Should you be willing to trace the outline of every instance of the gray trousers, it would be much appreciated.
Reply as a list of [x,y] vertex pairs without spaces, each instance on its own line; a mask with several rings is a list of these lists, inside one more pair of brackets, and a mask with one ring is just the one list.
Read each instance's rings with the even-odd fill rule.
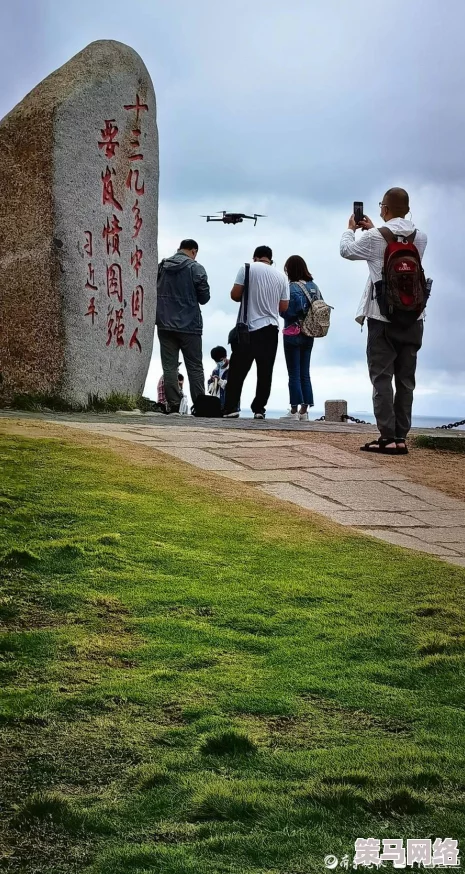
[[178,369],[179,353],[182,352],[183,357],[187,372],[192,403],[198,395],[205,393],[205,382],[202,358],[202,338],[200,334],[186,333],[182,332],[158,329],[158,336],[160,344],[161,360],[163,371],[166,397],[169,407],[179,407],[181,400],[181,394],[178,384]]
[[[415,384],[417,353],[422,344],[423,330],[423,320],[419,320],[406,329],[375,319],[368,319],[367,359],[370,379],[373,386],[373,398],[374,412],[381,437],[387,439],[406,437],[411,427],[411,414]],[[395,385],[395,396],[392,383],[393,378]]]

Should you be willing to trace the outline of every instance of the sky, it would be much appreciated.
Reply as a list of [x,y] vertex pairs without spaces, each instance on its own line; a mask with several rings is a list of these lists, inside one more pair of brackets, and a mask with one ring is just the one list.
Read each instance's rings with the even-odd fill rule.
[[[239,268],[260,244],[271,245],[279,269],[291,254],[303,255],[326,301],[334,307],[329,336],[315,341],[311,366],[316,410],[322,410],[326,399],[346,398],[351,413],[371,410],[371,390],[366,367],[366,333],[354,320],[367,275],[366,264],[343,261],[338,245],[355,200],[364,201],[365,212],[377,223],[381,196],[393,185],[408,189],[414,223],[429,235],[424,271],[435,280],[426,318],[423,348],[419,354],[414,410],[415,415],[465,417],[465,360],[463,230],[465,210],[465,163],[462,155],[465,132],[465,66],[463,62],[464,0],[393,0],[389,3],[352,4],[344,0],[232,0],[227,4],[212,0],[79,0],[0,0],[0,119],[42,79],[95,39],[115,39],[130,45],[141,55],[152,77],[157,97],[160,161],[159,258],[173,254],[182,238],[193,237],[199,244],[198,260],[206,267],[211,286],[211,300],[203,309],[205,375],[214,367],[208,352],[214,345],[225,345],[238,309],[228,296]],[[287,373],[280,343],[268,410],[284,410],[288,405]],[[199,216],[221,210],[264,213],[266,218],[233,226],[207,222]],[[157,337],[144,393],[154,399],[161,370]],[[254,370],[243,388],[242,407],[248,407],[254,394]]]

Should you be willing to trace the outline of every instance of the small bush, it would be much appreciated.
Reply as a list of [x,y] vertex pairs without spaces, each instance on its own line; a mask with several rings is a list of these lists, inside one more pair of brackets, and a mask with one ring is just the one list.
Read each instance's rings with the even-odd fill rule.
[[465,438],[455,436],[451,437],[441,436],[419,435],[414,437],[414,445],[420,448],[423,448],[442,451],[465,453]]

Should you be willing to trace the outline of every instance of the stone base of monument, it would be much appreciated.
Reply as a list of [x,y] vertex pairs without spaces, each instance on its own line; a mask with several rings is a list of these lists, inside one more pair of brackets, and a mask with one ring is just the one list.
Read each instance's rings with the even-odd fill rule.
[[344,421],[341,416],[347,416],[347,401],[343,400],[329,400],[325,402],[325,422],[336,422],[340,423]]
[[158,184],[158,143],[155,95],[150,76],[140,56],[128,46],[104,39],[93,43],[38,85],[0,123],[0,406],[20,395],[60,398],[71,404],[87,405],[91,396],[104,400],[114,393],[135,396],[142,394],[152,353],[156,308]]

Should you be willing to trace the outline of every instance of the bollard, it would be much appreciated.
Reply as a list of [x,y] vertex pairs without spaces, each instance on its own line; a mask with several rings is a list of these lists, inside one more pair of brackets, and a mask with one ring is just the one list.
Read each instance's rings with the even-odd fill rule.
[[347,401],[343,400],[327,400],[325,403],[325,422],[339,422],[344,421],[340,418],[344,415],[347,415]]

